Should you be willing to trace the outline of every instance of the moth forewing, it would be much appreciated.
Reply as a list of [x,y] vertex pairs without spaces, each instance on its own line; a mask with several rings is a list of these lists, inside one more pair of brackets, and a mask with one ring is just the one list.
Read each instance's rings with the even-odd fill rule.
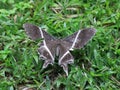
[[37,40],[35,39],[43,38],[41,36],[39,27],[36,26],[31,24],[23,24],[23,28],[24,28],[27,34],[32,40]]
[[79,30],[76,35],[73,42],[71,47],[70,50],[74,50],[73,49],[75,46],[76,42],[78,42],[78,38],[81,31]]
[[94,28],[85,28],[87,29],[80,30],[71,35],[64,39],[62,40],[64,40],[71,43],[71,47],[70,50],[79,49],[83,47],[94,35],[96,31]]
[[87,43],[95,34],[96,30],[93,28],[88,28],[81,30],[81,32],[80,32],[76,42],[73,48],[79,49],[83,47],[83,46],[87,44]]

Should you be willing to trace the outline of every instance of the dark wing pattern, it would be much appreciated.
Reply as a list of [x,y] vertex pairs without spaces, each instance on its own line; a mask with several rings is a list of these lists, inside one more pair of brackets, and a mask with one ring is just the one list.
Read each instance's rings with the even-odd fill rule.
[[93,37],[96,31],[94,28],[85,28],[87,29],[80,30],[77,32],[71,35],[64,39],[62,39],[70,43],[71,45],[70,51],[71,50],[75,49],[79,49],[82,48],[85,44],[86,46],[86,44],[92,37],[92,35]]
[[[40,30],[42,29],[37,26],[31,24],[25,23],[27,24],[23,24],[23,28],[24,28],[27,34],[31,39],[35,40],[41,38],[45,37],[44,38],[44,39],[50,41],[55,40],[55,38],[47,33],[46,31],[42,30]],[[39,31],[42,31],[43,35],[43,37],[41,36],[41,32]]]
[[42,38],[41,35],[39,27],[36,26],[31,24],[23,24],[23,28],[24,28],[27,34],[32,40],[36,40],[37,39]]

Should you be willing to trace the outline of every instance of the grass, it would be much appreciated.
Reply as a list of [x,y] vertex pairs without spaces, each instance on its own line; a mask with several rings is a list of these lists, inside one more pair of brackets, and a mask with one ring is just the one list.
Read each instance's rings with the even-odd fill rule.
[[[21,1],[17,0],[1,0],[0,3],[0,90],[15,90],[19,88],[26,87],[34,88],[37,90],[120,90],[120,1],[118,0],[86,0],[81,1],[77,0],[50,0],[52,1],[44,0],[34,0],[36,1],[28,0]],[[80,29],[89,27],[93,27],[97,29],[97,33],[89,43],[83,48],[79,50],[76,50],[72,52],[75,58],[75,63],[69,66],[69,75],[67,78],[62,70],[58,65],[50,66],[46,69],[42,70],[43,61],[38,57],[37,50],[39,41],[33,41],[28,38],[24,31],[22,27],[23,24],[28,22],[34,24],[43,28],[47,29],[48,33],[49,33],[56,37],[63,38],[71,34]]]

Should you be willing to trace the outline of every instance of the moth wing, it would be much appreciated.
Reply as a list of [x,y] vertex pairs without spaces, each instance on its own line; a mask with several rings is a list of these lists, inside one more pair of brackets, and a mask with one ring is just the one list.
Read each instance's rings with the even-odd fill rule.
[[[91,38],[94,34],[95,34],[96,30],[92,28],[88,28],[86,29],[80,30],[77,32],[76,32],[73,34],[64,39],[63,38],[63,42],[67,42],[65,43],[67,44],[63,43],[62,44],[63,47],[60,49],[64,49],[60,51],[63,53],[60,53],[59,65],[63,67],[63,69],[66,73],[67,76],[68,74],[68,64],[70,64],[74,62],[74,59],[72,55],[69,50],[82,48]],[[70,47],[68,49],[65,47]]]
[[49,49],[51,49],[50,46],[50,42],[54,40],[55,40],[55,38],[48,34],[48,33],[37,26],[30,24],[24,24],[23,27],[25,30],[28,36],[33,40],[40,39],[38,38],[43,38],[43,42],[41,43],[39,48],[38,51],[40,55],[40,59],[41,58],[46,61],[44,63],[43,65],[43,68],[45,68],[49,65],[47,64],[52,64],[54,61],[54,52]]
[[[24,28],[28,36],[33,40],[39,39],[40,38],[44,38],[46,40],[54,40],[55,38],[47,33],[46,31],[42,30],[40,30],[42,29],[37,26],[31,24],[25,23],[27,24],[23,24],[23,28]],[[42,36],[40,31],[42,31],[43,35]]]
[[63,66],[63,69],[67,76],[68,76],[68,64],[70,64],[74,62],[74,59],[72,55],[69,51],[66,51],[63,55],[59,60],[59,64],[62,68]]
[[72,55],[69,50],[69,43],[64,41],[62,41],[61,44],[59,58],[59,64],[62,68],[63,66],[63,69],[65,72],[68,77],[68,64],[70,64],[74,62],[74,59]]
[[73,34],[69,36],[64,39],[62,39],[70,43],[71,47],[70,49],[72,50],[73,49],[79,49],[83,47],[85,44],[86,46],[86,44],[94,35],[96,31],[94,28],[85,28],[87,29],[80,30],[77,32],[76,32]]
[[38,52],[41,59],[44,60],[43,68],[46,68],[49,64],[53,65],[54,61],[54,57],[55,57],[53,49],[51,52],[51,48],[47,48],[51,45],[43,46],[45,45],[41,46],[38,48]]

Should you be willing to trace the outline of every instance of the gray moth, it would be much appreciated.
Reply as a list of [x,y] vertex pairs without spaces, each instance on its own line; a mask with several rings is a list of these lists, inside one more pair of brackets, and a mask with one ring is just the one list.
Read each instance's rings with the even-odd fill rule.
[[74,63],[74,58],[70,52],[70,50],[79,49],[83,47],[95,34],[96,30],[93,28],[86,28],[82,30],[79,30],[71,35],[63,39],[57,39],[52,36],[45,31],[40,28],[37,26],[30,24],[27,23],[23,25],[23,27],[25,30],[28,36],[33,40],[40,39],[38,38],[43,38],[43,40],[41,44],[40,42],[40,47],[38,48],[38,52],[40,56],[41,59],[44,60],[43,68],[45,68],[50,64],[54,65],[54,60],[56,55],[60,57],[59,58],[58,64],[62,67],[66,74],[67,76],[68,74],[68,64]]

